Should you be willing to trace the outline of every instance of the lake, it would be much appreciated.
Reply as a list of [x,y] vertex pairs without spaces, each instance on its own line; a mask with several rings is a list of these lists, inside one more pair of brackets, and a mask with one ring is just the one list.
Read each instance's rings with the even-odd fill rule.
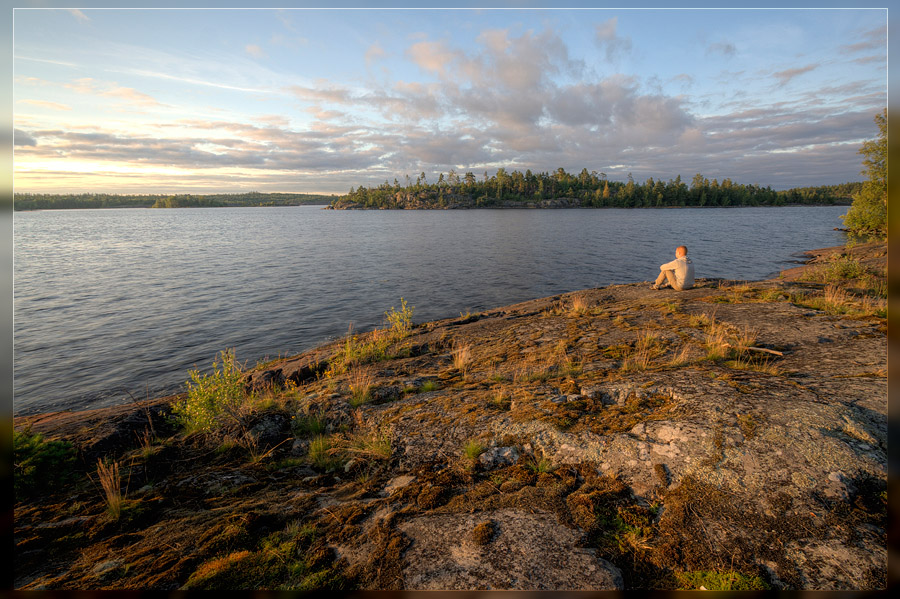
[[98,407],[179,391],[191,368],[207,369],[218,351],[234,347],[239,361],[253,365],[259,360],[298,353],[353,330],[362,332],[383,325],[384,311],[400,306],[401,296],[415,309],[414,322],[444,318],[578,289],[654,279],[660,264],[673,259],[676,245],[687,244],[698,278],[763,279],[789,267],[801,251],[845,243],[845,234],[835,230],[848,207],[505,210],[437,211],[330,211],[318,206],[268,208],[68,210],[14,213],[14,414]]

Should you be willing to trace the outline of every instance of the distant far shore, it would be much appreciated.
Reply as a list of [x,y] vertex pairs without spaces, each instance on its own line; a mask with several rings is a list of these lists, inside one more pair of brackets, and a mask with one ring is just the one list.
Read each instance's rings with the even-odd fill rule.
[[233,194],[138,194],[131,195],[82,193],[84,194],[52,194],[18,193],[14,195],[13,207],[15,211],[115,208],[175,208],[198,207],[253,207],[276,206],[327,205],[336,199],[337,195],[294,193],[274,193],[249,192]]
[[508,209],[541,210],[570,209],[627,209],[650,210],[673,210],[691,208],[711,209],[722,208],[759,208],[814,207],[850,206],[852,202],[848,200],[844,202],[808,204],[808,203],[737,205],[722,206],[714,205],[698,206],[694,205],[676,206],[632,206],[628,207],[616,206],[566,205],[538,205],[534,203],[512,203],[501,205],[473,206],[461,205],[440,207],[436,206],[408,207],[376,207],[346,206],[336,207],[330,204],[325,205],[326,210],[344,210],[407,211],[416,210],[425,211],[432,210],[436,211],[445,210],[504,210]]

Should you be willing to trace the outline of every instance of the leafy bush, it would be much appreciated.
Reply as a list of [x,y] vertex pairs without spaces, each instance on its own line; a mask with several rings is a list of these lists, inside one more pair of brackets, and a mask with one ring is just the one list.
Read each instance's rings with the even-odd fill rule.
[[60,441],[45,441],[41,433],[32,433],[30,428],[14,432],[14,493],[17,498],[67,482],[71,477],[75,457],[71,443]]
[[233,348],[218,353],[213,363],[213,371],[209,374],[202,374],[197,370],[189,371],[190,380],[186,382],[189,397],[173,406],[173,411],[176,421],[190,431],[210,430],[220,416],[227,413],[233,413],[244,403],[246,396],[244,389],[242,372],[236,361]]
[[409,335],[412,327],[412,317],[414,308],[408,306],[406,300],[401,297],[401,310],[397,312],[393,306],[390,311],[385,312],[386,318],[391,327],[391,331],[396,340],[402,339]]

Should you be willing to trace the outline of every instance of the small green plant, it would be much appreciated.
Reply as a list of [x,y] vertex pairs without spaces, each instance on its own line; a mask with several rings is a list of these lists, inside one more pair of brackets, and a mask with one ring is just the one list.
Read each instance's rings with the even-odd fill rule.
[[189,393],[186,399],[174,405],[172,410],[177,422],[190,432],[210,430],[220,416],[227,413],[234,414],[247,399],[244,389],[243,376],[240,366],[236,361],[233,348],[219,353],[214,360],[212,373],[204,375],[197,370],[189,371],[190,380],[186,384]]
[[511,399],[507,389],[503,387],[497,387],[492,394],[491,398],[488,402],[489,405],[494,408],[500,410],[509,410],[511,406]]
[[308,458],[312,465],[320,469],[329,470],[337,468],[341,464],[341,460],[335,456],[336,452],[331,438],[327,436],[319,435],[311,440],[308,450]]
[[810,269],[799,278],[802,280],[817,281],[829,283],[838,283],[860,278],[868,274],[868,270],[859,260],[847,255],[832,255],[827,261]]
[[304,437],[312,435],[319,435],[325,432],[327,422],[323,412],[316,412],[299,415],[295,415],[292,419],[292,430],[297,437]]
[[682,590],[693,590],[702,589],[713,591],[769,590],[771,587],[761,577],[743,574],[733,570],[724,572],[706,571],[682,572],[675,575],[681,585]]
[[480,455],[486,451],[486,447],[476,440],[470,440],[465,444],[463,451],[464,456],[469,460],[474,461],[478,459]]
[[63,441],[46,441],[41,433],[32,433],[30,428],[14,431],[13,444],[13,479],[14,493],[17,498],[38,491],[44,490],[55,484],[64,484],[71,478],[75,455],[71,444]]
[[345,451],[350,455],[356,456],[368,459],[389,460],[392,454],[392,444],[390,432],[381,428],[371,428],[357,432],[348,441]]
[[437,381],[430,380],[423,383],[418,389],[419,393],[424,393],[434,391],[439,389],[440,387]]
[[399,340],[408,336],[412,328],[412,318],[414,307],[408,306],[406,300],[400,297],[401,309],[398,311],[393,307],[385,313],[386,318],[391,328],[392,334],[395,340]]
[[350,375],[349,388],[350,386],[351,396],[349,402],[352,407],[357,407],[362,404],[367,403],[372,400],[371,389],[373,385],[374,376],[370,368],[356,368]]
[[547,473],[553,470],[552,462],[548,459],[544,458],[537,459],[536,457],[529,460],[525,465],[527,469],[535,473]]

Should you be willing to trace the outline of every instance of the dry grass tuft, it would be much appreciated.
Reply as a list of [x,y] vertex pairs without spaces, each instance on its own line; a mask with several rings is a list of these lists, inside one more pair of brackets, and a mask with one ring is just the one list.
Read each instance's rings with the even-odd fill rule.
[[470,344],[454,341],[453,348],[451,352],[454,367],[465,374],[471,361],[471,349]]
[[351,372],[349,376],[349,385],[351,396],[349,403],[354,407],[364,404],[371,400],[371,390],[374,380],[374,375],[370,367],[358,367]]
[[98,459],[97,472],[101,485],[103,489],[107,505],[107,511],[114,519],[118,519],[121,514],[121,510],[123,501],[123,496],[121,490],[121,482],[118,462],[113,462],[109,465],[105,464],[102,459]]
[[639,335],[635,345],[633,353],[625,357],[621,367],[624,371],[639,371],[647,369],[650,365],[652,360],[659,352],[659,339],[657,335],[651,331],[646,330]]
[[728,327],[723,323],[712,320],[706,330],[706,336],[704,344],[707,352],[706,359],[714,361],[728,357],[730,348]]
[[572,297],[571,306],[569,313],[574,316],[580,316],[586,314],[588,311],[588,306],[587,299],[581,294],[577,294]]

